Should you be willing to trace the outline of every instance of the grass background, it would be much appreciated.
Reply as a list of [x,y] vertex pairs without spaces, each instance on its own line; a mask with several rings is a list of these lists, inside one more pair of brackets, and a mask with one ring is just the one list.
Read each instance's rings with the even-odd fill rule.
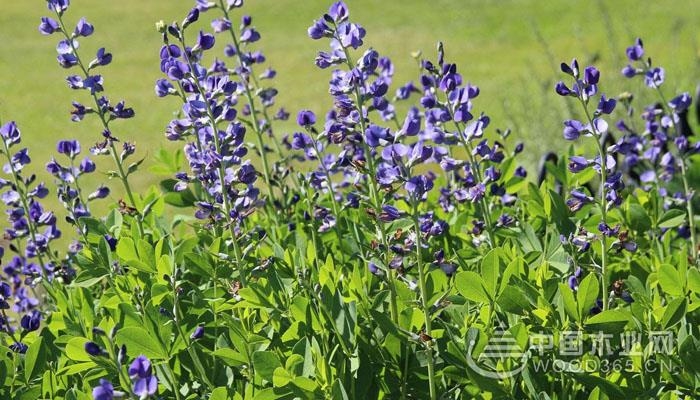
[[[367,28],[365,43],[395,61],[395,87],[409,80],[417,80],[418,70],[409,53],[420,49],[430,60],[435,58],[435,42],[444,41],[448,60],[457,63],[465,79],[481,87],[481,94],[474,104],[477,112],[484,111],[492,117],[492,127],[511,128],[515,137],[526,142],[525,164],[532,167],[543,151],[563,149],[567,144],[561,137],[561,120],[570,116],[571,108],[553,92],[554,83],[563,78],[557,65],[576,56],[583,64],[594,62],[602,71],[601,90],[611,96],[625,90],[643,94],[642,81],[623,79],[618,72],[625,64],[624,50],[638,35],[644,38],[647,55],[666,68],[668,97],[681,90],[693,92],[700,76],[699,32],[700,10],[695,0],[651,1],[555,0],[348,0],[352,20]],[[72,25],[83,15],[97,27],[94,35],[81,41],[81,54],[87,58],[100,46],[115,54],[113,63],[102,70],[107,96],[114,102],[124,99],[137,111],[135,119],[117,122],[114,129],[116,137],[136,142],[139,154],[146,157],[149,165],[157,148],[177,149],[181,144],[166,142],[162,131],[179,106],[174,99],[159,99],[153,94],[154,81],[160,77],[158,53],[162,40],[154,28],[155,22],[181,20],[195,2],[188,0],[129,0],[113,1],[73,0],[65,18]],[[40,17],[49,14],[43,1],[4,1],[0,22],[0,115],[3,121],[16,120],[22,128],[24,143],[29,148],[37,172],[54,153],[57,139],[80,138],[85,150],[101,136],[97,119],[88,118],[78,125],[69,120],[72,99],[91,104],[87,92],[69,90],[64,81],[69,72],[56,65],[54,48],[59,36],[41,36],[37,30]],[[311,41],[305,30],[332,2],[323,0],[249,0],[243,11],[253,16],[253,22],[263,36],[256,46],[264,51],[269,65],[279,71],[275,83],[280,92],[277,103],[295,114],[298,109],[309,108],[321,114],[332,104],[326,90],[330,71],[319,70],[312,64],[317,51],[327,49],[326,41]],[[153,175],[143,171],[136,179],[138,189],[155,180]],[[114,180],[112,201],[122,197],[120,184]],[[97,167],[104,171],[112,167],[111,160],[104,157]],[[202,14],[201,28],[210,30],[208,22],[214,15]],[[296,129],[291,124],[276,128],[279,134]],[[95,175],[92,182],[103,180],[105,176]]]

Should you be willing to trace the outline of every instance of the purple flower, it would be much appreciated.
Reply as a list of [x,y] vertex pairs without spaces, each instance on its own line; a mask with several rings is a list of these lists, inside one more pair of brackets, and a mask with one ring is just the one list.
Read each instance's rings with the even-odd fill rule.
[[571,190],[571,197],[566,200],[567,205],[572,212],[575,212],[579,210],[586,204],[591,203],[594,201],[593,197],[589,196],[582,192],[577,190]]
[[602,94],[597,109],[597,113],[606,114],[611,114],[615,108],[617,101],[613,98],[609,99],[608,100],[604,94]]
[[47,17],[42,17],[41,22],[39,26],[39,30],[42,34],[47,35],[53,34],[55,32],[61,30],[57,21],[51,18]]
[[634,45],[631,46],[626,49],[626,55],[630,61],[637,61],[641,59],[644,53],[643,44],[641,39],[637,38]]
[[194,52],[200,50],[209,50],[214,46],[215,42],[215,38],[213,35],[200,31],[195,45],[192,50]]
[[377,182],[382,185],[390,185],[398,180],[400,176],[400,170],[398,166],[393,166],[382,163],[378,168],[377,173]]
[[315,20],[314,24],[308,28],[308,33],[309,37],[315,40],[320,39],[324,37],[332,37],[333,32],[323,19]]
[[100,379],[100,383],[98,387],[93,388],[92,394],[94,400],[113,400],[115,396],[114,389],[113,385],[108,380],[104,379]]
[[90,355],[94,356],[98,356],[102,354],[102,350],[99,345],[94,342],[90,341],[89,341],[85,343],[84,348],[86,352]]
[[91,61],[88,68],[91,69],[97,66],[105,66],[111,63],[112,59],[112,54],[106,52],[105,48],[99,48],[96,54],[95,59]]
[[600,74],[599,70],[592,66],[589,66],[585,68],[584,73],[584,82],[588,85],[595,85],[599,82]]
[[316,122],[316,117],[314,113],[312,111],[308,110],[303,110],[298,113],[297,118],[297,124],[300,126],[305,127],[314,125]]
[[485,184],[479,183],[468,189],[465,198],[471,202],[476,203],[480,201],[484,198],[485,192]]
[[692,99],[689,94],[685,92],[669,101],[668,104],[671,109],[676,113],[681,113],[688,109],[692,102]]
[[109,195],[110,191],[110,190],[107,186],[101,185],[93,192],[88,196],[88,200],[101,199],[105,198]]
[[578,63],[576,59],[573,59],[571,65],[569,65],[565,63],[561,63],[560,67],[562,71],[563,72],[575,78],[578,78],[579,71],[579,67]]
[[573,156],[569,158],[568,168],[572,173],[576,173],[582,171],[587,168],[590,164],[588,160],[584,157],[578,156]]
[[342,46],[346,48],[349,47],[356,49],[361,46],[362,46],[363,42],[362,40],[366,33],[365,29],[354,23],[350,23],[346,22],[337,27],[337,31],[338,37]]
[[57,12],[55,13],[61,14],[67,9],[70,4],[70,0],[47,0],[47,8],[52,11]]
[[575,92],[568,88],[566,84],[564,82],[560,81],[555,86],[555,92],[561,96],[575,96],[576,94]]
[[200,8],[205,8],[207,6],[203,6],[199,3],[195,8],[191,9],[188,14],[185,18],[182,23],[182,29],[184,29],[191,24],[199,19],[200,12]]
[[211,23],[212,29],[213,29],[215,33],[219,33],[227,31],[231,28],[232,24],[230,23],[232,22],[227,19],[223,18],[216,18],[218,19],[214,19]]
[[14,120],[10,122],[6,123],[0,128],[0,135],[8,146],[9,147],[15,144],[20,142],[21,138],[20,132]]
[[423,175],[418,175],[420,176],[413,177],[407,180],[404,187],[408,194],[413,198],[419,200],[424,200],[427,194],[433,187],[433,181],[427,177]]
[[367,144],[371,147],[377,147],[381,145],[383,146],[388,144],[390,139],[390,132],[388,128],[383,128],[379,126],[372,124],[367,129],[365,132],[365,140]]
[[86,37],[91,35],[94,31],[94,26],[91,24],[87,22],[85,18],[81,18],[77,24],[73,34],[76,36],[81,36]]
[[665,77],[665,73],[664,69],[659,67],[655,67],[650,69],[646,72],[644,80],[646,85],[651,88],[656,88],[663,84]]
[[130,364],[128,371],[130,377],[135,380],[133,387],[134,394],[141,397],[145,397],[156,393],[158,382],[156,377],[152,375],[152,368],[150,360],[145,355],[140,355]]
[[32,310],[30,314],[24,315],[21,319],[20,324],[23,329],[28,332],[34,331],[39,329],[41,318],[41,314],[36,310]]
[[201,326],[197,326],[190,336],[190,339],[194,340],[201,339],[204,335],[204,327],[200,325]]
[[76,158],[74,157],[79,154],[81,150],[79,142],[76,140],[63,140],[58,142],[57,147],[57,151],[61,154],[65,154],[72,159]]
[[348,19],[349,15],[349,11],[347,5],[342,1],[338,1],[332,5],[329,9],[329,15],[337,25]]
[[401,213],[396,207],[389,205],[384,205],[380,214],[379,219],[384,222],[391,222],[401,218]]
[[632,78],[638,74],[636,73],[642,72],[630,65],[626,65],[621,71],[622,75],[628,78]]
[[566,140],[575,140],[579,138],[579,136],[585,131],[584,125],[580,121],[576,120],[564,120],[564,126],[563,135]]
[[253,28],[249,28],[251,29],[245,29],[242,33],[240,37],[240,41],[243,43],[252,43],[258,41],[261,37],[260,33]]

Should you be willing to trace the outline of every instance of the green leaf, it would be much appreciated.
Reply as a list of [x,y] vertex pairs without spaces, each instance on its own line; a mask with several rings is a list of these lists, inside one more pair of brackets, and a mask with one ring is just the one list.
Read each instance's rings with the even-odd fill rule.
[[688,272],[688,287],[692,292],[696,293],[700,293],[700,271],[696,268],[691,268]]
[[578,313],[581,318],[594,306],[599,294],[599,286],[595,274],[590,273],[583,279],[579,285],[577,295]]
[[277,367],[273,372],[273,379],[272,379],[274,387],[283,387],[290,383],[294,378],[288,371],[281,367]]
[[135,245],[132,239],[128,237],[124,237],[119,240],[116,249],[116,254],[121,258],[126,261],[134,259],[138,261],[139,257]]
[[491,299],[496,298],[498,281],[501,271],[501,264],[500,249],[494,248],[485,255],[481,263],[481,275],[483,278],[483,284],[487,294]]
[[504,289],[497,299],[497,303],[503,311],[520,315],[526,315],[533,307],[529,300],[522,291],[521,289],[513,285],[505,285]]
[[669,294],[673,296],[683,296],[684,292],[682,282],[677,270],[673,265],[669,264],[660,264],[658,271],[658,279],[659,283],[664,291]]
[[275,353],[271,351],[255,351],[252,356],[253,365],[257,374],[264,379],[268,381],[272,381],[273,375],[275,369],[282,366],[281,362]]
[[26,352],[24,361],[25,369],[25,380],[28,382],[32,380],[43,372],[46,367],[46,352],[43,343],[43,337],[40,336],[29,346]]
[[569,316],[571,318],[577,321],[580,321],[580,316],[578,310],[576,301],[574,297],[574,293],[568,285],[559,282],[559,292],[561,295],[564,307],[564,309]]
[[115,338],[117,345],[126,345],[128,351],[130,355],[138,355],[142,354],[151,359],[160,359],[167,358],[167,355],[158,341],[147,331],[141,327],[131,326],[120,329],[117,333]]
[[632,203],[628,206],[626,215],[630,228],[638,232],[646,232],[650,230],[652,226],[652,222],[649,216],[644,208],[640,204]]
[[685,221],[686,217],[686,212],[679,209],[670,209],[663,214],[659,219],[657,223],[659,228],[673,228],[681,225]]
[[229,399],[227,389],[226,387],[216,387],[212,392],[210,398],[209,396],[209,400],[225,400]]
[[66,356],[70,359],[76,361],[92,361],[85,349],[85,344],[90,341],[86,338],[80,337],[74,337],[67,342],[65,350]]
[[665,329],[670,327],[676,324],[681,321],[684,317],[686,312],[686,306],[687,306],[685,298],[676,298],[667,305],[662,318],[662,325]]
[[586,323],[586,327],[596,331],[602,331],[608,333],[617,333],[622,332],[631,319],[631,316],[629,312],[624,310],[606,310],[587,319]]
[[489,303],[491,300],[485,289],[483,280],[480,275],[472,271],[464,271],[457,274],[455,278],[455,285],[459,293],[465,298],[471,301],[482,303]]

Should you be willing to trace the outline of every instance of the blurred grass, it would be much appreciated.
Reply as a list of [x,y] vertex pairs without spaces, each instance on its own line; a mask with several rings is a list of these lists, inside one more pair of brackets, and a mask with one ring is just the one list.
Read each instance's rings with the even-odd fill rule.
[[[465,79],[481,87],[481,94],[474,104],[476,112],[484,111],[492,117],[492,126],[513,129],[515,138],[526,142],[525,164],[532,166],[544,151],[561,149],[567,145],[561,137],[561,120],[570,115],[566,101],[554,94],[553,84],[562,77],[557,64],[577,56],[582,63],[595,62],[602,72],[601,90],[612,96],[624,90],[643,93],[639,80],[629,81],[618,74],[625,62],[624,50],[638,35],[644,38],[647,55],[666,68],[668,98],[678,90],[693,91],[700,75],[698,46],[700,11],[695,0],[649,1],[618,0],[613,2],[574,0],[541,1],[533,0],[405,0],[399,1],[349,0],[351,19],[368,29],[365,44],[392,58],[396,67],[395,86],[417,78],[417,68],[409,53],[420,49],[430,60],[435,58],[435,42],[444,41],[448,60],[457,63]],[[158,53],[162,40],[153,27],[157,20],[180,20],[195,2],[188,0],[124,0],[117,2],[73,0],[65,19],[72,25],[83,15],[97,27],[94,35],[81,41],[83,57],[91,56],[99,46],[115,54],[113,63],[101,71],[105,79],[106,94],[114,103],[124,98],[136,111],[136,118],[115,124],[115,136],[136,142],[140,156],[146,156],[149,165],[157,148],[177,149],[180,145],[166,142],[162,132],[178,106],[174,99],[157,99],[153,91],[154,81],[160,77]],[[17,120],[23,132],[24,144],[30,148],[35,170],[41,170],[54,151],[58,139],[80,138],[86,153],[89,144],[100,139],[100,126],[92,117],[76,125],[69,120],[70,101],[90,102],[87,93],[68,90],[64,80],[68,72],[56,65],[54,48],[59,36],[44,37],[36,31],[40,16],[49,15],[43,1],[4,1],[0,24],[0,115],[4,121]],[[274,83],[280,92],[276,106],[284,106],[293,114],[305,107],[322,114],[331,105],[327,90],[329,72],[319,70],[312,64],[317,51],[327,49],[326,41],[311,41],[306,34],[307,27],[326,10],[331,1],[309,0],[248,1],[244,9],[263,36],[257,47],[263,50],[271,66],[279,71]],[[138,189],[156,180],[150,173],[142,171],[134,180]],[[113,181],[113,201],[121,196],[119,182]],[[212,15],[202,14],[201,28],[207,29]],[[112,167],[110,159],[97,165],[104,171]],[[292,124],[277,129],[278,134],[294,130]],[[104,178],[95,176],[93,182]]]

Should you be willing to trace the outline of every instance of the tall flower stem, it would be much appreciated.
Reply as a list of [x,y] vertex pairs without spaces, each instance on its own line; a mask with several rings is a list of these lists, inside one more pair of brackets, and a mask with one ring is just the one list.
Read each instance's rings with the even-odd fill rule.
[[[132,207],[137,210],[137,216],[135,219],[140,233],[143,237],[144,231],[140,213],[128,180],[128,176],[125,172],[122,163],[117,154],[113,139],[107,138],[110,145],[110,152],[117,167],[119,179],[124,187]],[[73,54],[77,60],[77,64],[81,70],[85,78],[89,77],[89,70],[85,66],[81,58],[78,54],[77,49],[63,22],[61,13],[56,13],[61,32],[70,46]],[[92,95],[96,107],[95,109],[104,129],[110,132],[108,119],[105,115],[105,110],[101,107],[96,93],[93,90]]]
[[[242,81],[245,93],[250,109],[252,120],[252,125],[256,134],[258,148],[259,148],[264,177],[270,202],[275,200],[269,164],[267,157],[263,140],[263,130],[257,118],[257,112],[255,103],[251,89],[247,77],[241,76]],[[238,61],[239,67],[244,68],[243,61],[241,57],[241,50],[239,41],[232,27],[229,30],[236,52],[236,56]],[[230,21],[228,10],[223,0],[219,0],[219,5],[226,19]],[[273,212],[272,214],[276,220],[277,214]]]
[[413,222],[416,235],[415,243],[416,249],[416,264],[418,272],[418,276],[420,295],[420,305],[423,311],[425,320],[425,334],[429,337],[425,344],[427,355],[427,362],[429,385],[430,399],[433,400],[437,399],[435,379],[434,362],[432,346],[431,342],[432,338],[432,325],[426,281],[426,272],[422,260],[422,245],[420,225],[418,214],[418,199],[413,199]]
[[[696,236],[694,212],[692,206],[692,200],[695,193],[691,190],[688,182],[687,169],[685,163],[685,158],[680,154],[676,154],[679,161],[678,163],[681,169],[681,179],[683,184],[685,201],[689,224],[691,244],[691,257],[694,262],[698,262],[698,249],[696,240]],[[681,133],[672,113],[668,111],[667,103],[663,92],[659,86],[654,86],[660,98],[663,107],[667,114],[671,115],[671,122],[678,137]]]
[[[241,253],[239,245],[236,239],[236,234],[233,221],[228,221],[228,225],[230,232],[236,258],[239,276],[244,286],[247,282],[243,266]],[[218,154],[221,154],[222,148],[218,133],[218,128],[214,114],[208,101],[205,100],[207,117],[209,124],[212,129],[215,149]],[[218,177],[221,183],[224,210],[227,219],[231,217],[231,205],[228,196],[224,193],[225,189],[224,185],[226,173],[224,164],[219,162]],[[196,76],[192,75],[192,83],[204,100],[206,96],[205,90],[201,86]],[[190,71],[196,71],[191,59],[186,53],[182,56],[186,59]],[[183,49],[187,48],[184,37],[184,28],[178,38]]]
[[[600,201],[599,205],[601,213],[601,222],[607,224],[607,195],[605,186],[607,179],[607,153],[605,152],[604,145],[600,142],[601,134],[597,129],[589,112],[585,101],[581,98],[579,98],[585,113],[587,119],[593,132],[600,159],[600,174],[601,178],[600,185]],[[600,280],[603,306],[602,310],[608,309],[608,287],[606,274],[607,260],[607,237],[605,233],[601,234],[601,265]]]
[[[387,234],[381,221],[377,226],[381,242],[387,251],[384,252],[385,256],[385,265],[387,272],[387,281],[390,291],[390,301],[391,317],[393,322],[398,325],[398,313],[397,296],[395,284],[395,278],[392,271],[389,267],[390,259],[389,247]],[[377,216],[382,212],[382,202],[379,196],[379,190],[376,178],[373,174],[376,170],[374,157],[371,150],[365,141],[362,141],[363,150],[366,156],[367,166],[367,179],[369,184],[370,198],[373,207]],[[365,134],[366,126],[363,108],[363,99],[359,87],[355,84],[354,95],[357,109],[360,116],[359,122],[361,134]],[[354,64],[347,46],[342,46],[344,52],[346,64],[351,72]],[[336,38],[340,42],[340,38]]]

